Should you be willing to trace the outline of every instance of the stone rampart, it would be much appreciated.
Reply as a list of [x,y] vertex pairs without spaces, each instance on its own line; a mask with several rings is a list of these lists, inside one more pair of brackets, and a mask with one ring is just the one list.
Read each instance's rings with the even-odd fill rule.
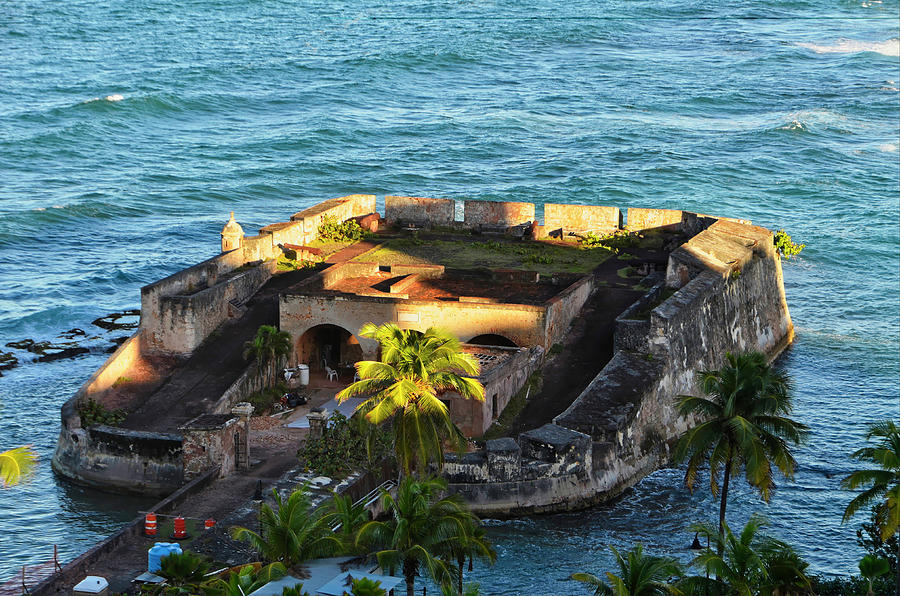
[[[449,471],[450,489],[465,496],[478,513],[493,515],[511,515],[578,508],[612,498],[667,461],[671,445],[694,421],[680,417],[675,410],[676,396],[696,393],[696,371],[720,367],[726,352],[761,350],[773,358],[792,340],[793,330],[785,299],[780,259],[774,249],[771,231],[730,220],[715,220],[671,255],[667,275],[668,290],[678,290],[664,300],[666,287],[656,286],[620,317],[620,322],[630,326],[625,335],[618,337],[614,357],[572,404],[547,427],[581,433],[591,439],[589,447],[580,443],[572,447],[586,464],[587,474],[559,475],[558,468],[541,467],[547,462],[522,450],[518,457],[509,456],[503,465],[489,465],[499,457],[490,448],[454,462]],[[544,470],[538,478],[528,476],[536,470]]]
[[544,348],[549,349],[554,344],[562,341],[573,319],[578,315],[594,289],[593,277],[585,276],[574,282],[547,302],[547,310]]
[[52,461],[53,469],[80,484],[101,488],[141,494],[165,495],[182,485],[182,437],[178,435],[145,432],[99,425],[89,428],[62,429]]
[[251,297],[271,276],[274,269],[274,262],[270,261],[216,279],[215,283],[207,286],[201,286],[193,292],[189,285],[175,294],[159,295],[155,289],[142,290],[142,307],[141,336],[145,350],[187,356],[208,337],[210,333],[229,318],[231,310]]
[[466,200],[464,204],[464,223],[466,227],[476,228],[486,226],[511,227],[529,223],[535,220],[535,206],[531,203]]
[[570,232],[582,233],[591,232],[602,234],[607,234],[622,228],[622,218],[620,210],[616,207],[560,204],[544,204],[544,228],[546,233],[553,235]]
[[385,196],[385,218],[390,225],[398,224],[431,227],[448,227],[454,225],[455,215],[455,201],[449,199],[397,196]]

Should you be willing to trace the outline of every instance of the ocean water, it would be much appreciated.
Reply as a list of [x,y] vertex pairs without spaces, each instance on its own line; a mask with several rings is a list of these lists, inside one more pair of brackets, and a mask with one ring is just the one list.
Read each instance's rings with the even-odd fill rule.
[[[229,210],[249,232],[326,198],[358,192],[482,199],[680,208],[751,219],[762,226],[787,229],[807,249],[785,265],[785,282],[798,340],[777,363],[795,380],[796,418],[813,427],[810,442],[796,451],[800,466],[793,482],[782,481],[768,505],[739,482],[729,507],[729,521],[741,525],[753,511],[767,515],[771,532],[795,544],[817,573],[844,574],[856,569],[855,529],[863,517],[841,526],[839,518],[850,495],[838,487],[867,424],[897,414],[900,397],[900,214],[898,6],[897,0],[687,2],[413,1],[371,2],[130,1],[54,3],[0,0],[0,344],[28,337],[46,341],[75,326],[89,332],[93,352],[78,359],[38,364],[18,350],[22,364],[0,377],[0,448],[33,443],[41,458],[38,474],[27,485],[0,491],[0,579],[21,565],[49,558],[54,543],[67,561],[132,517],[147,502],[80,489],[54,477],[49,464],[58,431],[58,408],[103,361],[108,334],[90,322],[109,311],[137,307],[143,285],[215,254]],[[609,569],[609,545],[624,547],[641,540],[655,553],[682,553],[692,537],[683,530],[689,523],[716,517],[715,501],[701,488],[690,496],[678,470],[662,470],[614,503],[584,512],[488,523],[501,557],[495,567],[474,573],[488,594],[579,594],[568,573]]]

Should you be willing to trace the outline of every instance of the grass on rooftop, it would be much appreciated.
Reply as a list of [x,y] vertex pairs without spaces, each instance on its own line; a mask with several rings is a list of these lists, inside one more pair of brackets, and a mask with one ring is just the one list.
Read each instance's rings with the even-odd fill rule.
[[574,243],[564,245],[553,243],[526,241],[499,241],[495,240],[473,241],[454,239],[422,239],[415,237],[389,240],[380,246],[355,258],[356,262],[376,262],[383,265],[420,264],[434,264],[456,269],[516,269],[534,271],[547,275],[558,272],[577,273],[588,273],[613,255],[610,251],[602,247],[585,249]]

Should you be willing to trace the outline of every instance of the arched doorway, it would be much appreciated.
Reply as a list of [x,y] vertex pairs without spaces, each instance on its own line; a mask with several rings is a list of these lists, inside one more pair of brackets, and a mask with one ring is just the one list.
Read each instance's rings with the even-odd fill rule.
[[353,334],[340,326],[329,324],[320,324],[309,329],[301,335],[296,344],[296,351],[299,363],[308,364],[312,370],[322,371],[327,366],[334,369],[351,364],[363,359],[363,352],[358,340]]
[[509,339],[501,335],[495,334],[484,334],[473,337],[465,343],[476,345],[508,347],[518,347],[516,343]]

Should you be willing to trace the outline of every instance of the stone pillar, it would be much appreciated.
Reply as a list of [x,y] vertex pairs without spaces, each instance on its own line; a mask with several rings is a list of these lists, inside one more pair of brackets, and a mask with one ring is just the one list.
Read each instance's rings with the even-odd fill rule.
[[240,402],[232,408],[231,413],[239,417],[238,423],[240,427],[239,435],[239,442],[235,443],[236,458],[235,459],[235,468],[240,471],[245,471],[250,469],[249,445],[250,417],[254,408],[249,402]]
[[307,416],[310,429],[308,438],[313,439],[321,438],[324,434],[328,413],[326,409],[320,406],[312,408]]
[[221,246],[222,252],[226,252],[237,249],[242,247],[243,243],[244,233],[240,225],[234,220],[234,212],[230,212],[230,218],[224,227],[221,233]]

